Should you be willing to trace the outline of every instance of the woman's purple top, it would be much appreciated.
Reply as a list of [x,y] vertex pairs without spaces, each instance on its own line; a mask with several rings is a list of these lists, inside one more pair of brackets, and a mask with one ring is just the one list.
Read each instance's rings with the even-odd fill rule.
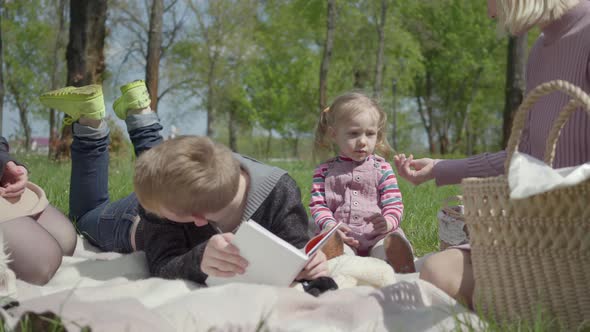
[[[526,92],[530,91],[540,84],[556,79],[568,81],[578,86],[586,92],[590,94],[590,1],[583,0],[558,20],[543,28],[543,32],[531,50],[528,61],[526,75]],[[559,112],[570,98],[562,92],[556,92],[541,98],[530,111],[523,134],[519,151],[529,154],[543,161],[546,142],[549,132]],[[496,176],[504,173],[505,151],[494,153],[485,153],[459,160],[441,160],[434,166],[434,175],[437,185],[457,184],[465,177],[485,177]],[[554,167],[558,168],[578,165],[590,161],[590,116],[581,109],[572,115],[562,131],[557,146]]]

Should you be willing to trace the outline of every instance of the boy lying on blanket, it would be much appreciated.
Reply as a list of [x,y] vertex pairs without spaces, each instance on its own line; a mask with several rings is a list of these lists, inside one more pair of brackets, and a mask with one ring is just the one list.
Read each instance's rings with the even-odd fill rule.
[[[142,154],[137,160],[134,183],[137,196],[143,209],[139,209],[142,221],[137,228],[136,240],[142,236],[150,271],[157,276],[168,278],[181,277],[203,283],[208,276],[228,277],[244,273],[248,264],[231,243],[235,231],[242,221],[251,219],[298,248],[302,248],[309,239],[307,232],[307,216],[301,201],[300,191],[295,182],[285,171],[230,152],[224,145],[212,143],[207,137],[186,136],[167,141]],[[327,274],[326,256],[321,252],[312,259],[299,274],[298,279],[315,279]]]
[[[116,116],[125,121],[138,158],[134,180],[136,193],[117,201],[108,200],[108,152],[109,130],[105,120],[105,108],[101,85],[69,87],[45,93],[39,98],[43,104],[68,114],[73,123],[72,164],[72,178],[70,192],[70,216],[76,223],[81,234],[102,250],[126,253],[135,250],[145,250],[150,272],[155,276],[172,279],[181,278],[203,284],[209,275],[227,277],[243,273],[248,265],[231,243],[234,232],[242,221],[252,219],[270,231],[298,248],[303,247],[309,239],[307,232],[307,216],[301,201],[300,191],[295,182],[284,170],[269,166],[237,154],[205,137],[187,136],[163,142],[160,132],[162,127],[157,116],[150,108],[150,98],[144,81],[135,81],[121,87],[122,94],[113,105]],[[327,274],[326,256],[319,252],[303,269],[296,279],[314,280]]]

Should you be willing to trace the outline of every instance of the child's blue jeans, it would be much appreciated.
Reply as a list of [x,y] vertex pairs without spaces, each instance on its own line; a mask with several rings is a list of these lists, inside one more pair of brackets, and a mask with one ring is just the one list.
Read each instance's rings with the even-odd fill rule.
[[[109,129],[104,120],[99,128],[84,126],[75,123],[73,127],[73,142],[71,146],[71,152],[72,166],[70,188],[70,217],[77,227],[78,232],[103,251],[113,251],[123,253],[132,252],[130,233],[133,222],[138,216],[138,202],[134,192],[120,200],[112,202],[109,198],[108,186],[109,170]],[[150,114],[130,115],[126,120],[128,132],[137,156],[163,141],[160,135],[161,126],[156,113]]]

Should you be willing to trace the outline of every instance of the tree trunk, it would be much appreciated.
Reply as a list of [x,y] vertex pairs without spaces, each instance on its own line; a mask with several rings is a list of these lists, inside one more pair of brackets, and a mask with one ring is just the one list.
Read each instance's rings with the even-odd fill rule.
[[[4,64],[3,57],[3,42],[1,26],[2,26],[1,15],[0,16],[0,136],[3,136],[3,105],[5,93],[4,84],[4,75],[3,68]],[[0,8],[4,8],[4,1],[0,0]]]
[[207,114],[207,126],[206,130],[207,136],[212,138],[214,135],[214,129],[213,127],[215,119],[213,106],[214,102],[215,92],[214,94],[215,84],[214,80],[215,76],[215,72],[216,58],[210,62],[210,66],[208,74],[207,85],[208,85],[207,90],[206,110]]
[[397,126],[398,128],[397,121],[397,80],[394,78],[392,81],[392,122],[391,141],[391,145],[393,150],[396,151],[397,149]]
[[21,120],[21,124],[24,131],[25,141],[24,143],[25,151],[29,151],[31,146],[31,129],[30,124],[27,116],[28,110],[26,107],[22,107],[18,107],[20,122]]
[[445,133],[439,135],[439,146],[440,154],[443,155],[447,154],[449,149],[449,142],[448,135]]
[[148,43],[148,47],[146,61],[146,83],[151,99],[151,107],[154,112],[157,112],[158,97],[159,67],[162,47],[163,19],[163,0],[153,0],[152,5],[149,26]]
[[365,83],[368,79],[368,73],[363,69],[355,69],[353,74],[354,76],[353,84],[353,88],[356,90],[364,90],[365,86]]
[[15,83],[8,81],[8,88],[13,97],[18,110],[20,122],[22,127],[24,131],[25,140],[24,145],[25,151],[29,151],[31,146],[31,129],[30,124],[28,118],[28,105],[22,96],[20,90],[13,84]]
[[74,1],[70,1],[70,18],[69,41],[66,54],[68,74],[67,75],[67,86],[82,86],[92,84],[100,84],[105,67],[104,58],[104,41],[106,33],[106,28],[107,0],[78,0]]
[[328,73],[331,55],[332,55],[333,43],[334,39],[336,15],[335,0],[328,0],[327,7],[327,27],[326,38],[324,46],[324,51],[320,71],[320,89],[319,94],[320,98],[319,102],[320,110],[326,109],[327,105],[327,87]]
[[[53,53],[53,58],[51,84],[51,90],[58,89],[60,85],[58,76],[59,74],[59,55],[64,43],[63,36],[65,32],[65,8],[66,0],[58,0],[58,4],[56,9],[56,13],[58,17],[58,28]],[[56,149],[57,129],[56,120],[56,109],[50,109],[49,124],[49,143],[48,156],[50,157],[55,155]]]
[[416,96],[416,100],[418,107],[418,111],[427,136],[428,145],[430,154],[434,154],[436,149],[435,150],[434,137],[434,131],[431,123],[430,116],[426,116],[428,112],[423,105],[422,101],[422,97],[418,93]]
[[381,0],[381,21],[377,24],[378,44],[378,49],[375,70],[375,75],[374,90],[373,94],[376,99],[379,99],[381,96],[383,84],[383,78],[384,56],[384,44],[385,46],[384,37],[384,31],[386,19],[387,7],[387,0]]
[[463,128],[465,131],[465,139],[466,141],[465,152],[468,156],[473,154],[473,146],[471,129],[470,122],[470,118],[472,106],[474,102],[476,96],[479,90],[479,85],[482,75],[484,67],[479,67],[476,71],[473,81],[471,93],[469,101],[466,107],[465,114],[461,125],[457,132],[457,136],[454,143],[453,150],[461,144]]
[[294,158],[298,158],[299,154],[299,145],[300,139],[298,135],[297,134],[293,140],[293,149],[292,153]]
[[267,158],[271,157],[270,156],[271,147],[272,133],[272,129],[268,129],[268,133],[266,145],[266,149],[265,153]]
[[503,138],[502,145],[505,149],[511,132],[513,116],[522,102],[526,88],[525,81],[525,73],[527,50],[527,34],[525,33],[517,37],[510,36],[508,44],[506,76],[505,95],[505,105],[503,115]]
[[237,153],[238,152],[237,141],[237,119],[235,119],[235,114],[236,110],[233,101],[230,105],[228,112],[229,112],[228,128],[229,132],[229,146],[231,150]]
[[[104,43],[106,32],[107,0],[72,0],[70,3],[70,18],[69,41],[66,52],[67,68],[67,86],[82,86],[92,84],[102,84],[102,75],[105,69],[104,56]],[[71,139],[71,126],[64,126],[59,145],[56,152],[57,157],[69,156],[69,146]]]

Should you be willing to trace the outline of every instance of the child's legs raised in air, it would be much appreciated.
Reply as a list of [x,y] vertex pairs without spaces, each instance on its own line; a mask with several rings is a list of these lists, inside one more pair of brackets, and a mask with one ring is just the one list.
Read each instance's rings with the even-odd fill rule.
[[[74,140],[72,144],[72,171],[70,199],[70,217],[75,220],[79,232],[93,244],[105,251],[128,252],[132,251],[130,240],[130,231],[134,221],[137,217],[137,200],[134,194],[115,202],[109,202],[108,185],[108,171],[109,155],[108,151],[109,131],[106,122],[102,121],[96,128],[92,126],[85,126],[79,123],[74,123],[73,132]],[[79,122],[84,122],[82,118]]]
[[156,113],[146,110],[146,112],[138,114],[129,114],[125,120],[130,138],[133,144],[136,156],[139,156],[143,152],[161,143],[164,140],[160,134],[162,127],[159,122],[159,119]]
[[70,218],[75,222],[79,220],[83,215],[109,201],[108,189],[109,145],[109,129],[105,121],[101,121],[97,128],[82,125],[78,123],[74,123],[72,128],[73,132],[73,141],[71,147],[71,153],[72,163],[70,189]]

